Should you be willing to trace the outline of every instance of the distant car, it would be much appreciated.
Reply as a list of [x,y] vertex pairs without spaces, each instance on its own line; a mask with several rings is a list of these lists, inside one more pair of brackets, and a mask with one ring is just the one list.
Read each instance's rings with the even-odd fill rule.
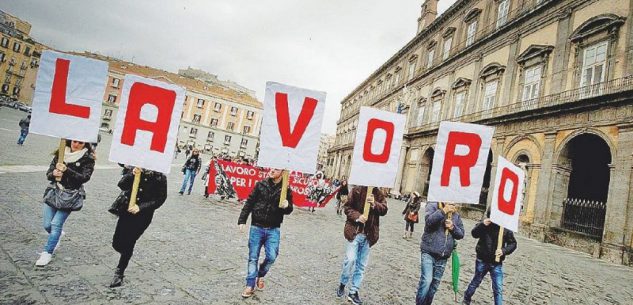
[[17,104],[17,108],[22,111],[29,112],[31,112],[31,107],[26,105],[26,104],[19,102]]

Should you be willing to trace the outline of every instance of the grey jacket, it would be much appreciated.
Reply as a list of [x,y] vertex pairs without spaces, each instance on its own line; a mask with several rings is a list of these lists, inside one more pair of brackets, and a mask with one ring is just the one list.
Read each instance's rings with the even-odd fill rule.
[[461,240],[464,236],[464,229],[462,221],[458,213],[453,213],[452,218],[454,228],[447,236],[445,233],[445,228],[444,224],[446,217],[442,209],[439,208],[437,202],[428,202],[425,207],[425,225],[421,243],[421,252],[430,254],[435,257],[444,259],[450,257],[452,251],[456,244],[456,240]]

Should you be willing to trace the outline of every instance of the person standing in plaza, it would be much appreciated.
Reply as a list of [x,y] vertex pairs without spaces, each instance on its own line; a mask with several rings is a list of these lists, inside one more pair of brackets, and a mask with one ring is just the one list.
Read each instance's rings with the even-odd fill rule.
[[46,177],[52,183],[45,192],[43,208],[43,223],[45,231],[48,233],[48,238],[43,251],[35,264],[37,266],[46,266],[52,259],[54,251],[59,247],[59,242],[63,234],[63,226],[72,211],[81,209],[85,195],[83,185],[89,181],[94,170],[95,162],[94,156],[91,145],[80,141],[70,140],[66,140],[66,144],[63,159],[60,163],[58,159],[58,151],[54,151],[54,156],[46,173]]
[[[120,253],[119,261],[114,273],[114,276],[109,286],[112,288],[121,286],[123,283],[124,273],[133,254],[134,248],[137,241],[152,222],[155,210],[161,207],[167,198],[167,179],[165,175],[159,172],[148,170],[143,170],[137,167],[134,168],[124,167],[123,171],[123,175],[118,184],[122,192],[109,211],[119,216],[113,237],[112,246],[114,250]],[[130,207],[129,204],[135,174],[141,173],[141,177],[137,193],[136,204]]]
[[424,231],[421,242],[421,274],[416,297],[416,305],[427,305],[432,304],[434,296],[440,284],[445,268],[447,261],[456,245],[456,240],[461,240],[464,236],[464,229],[463,224],[454,204],[448,203],[427,202],[425,209],[425,224]]
[[[384,195],[379,188],[374,188],[371,194],[367,194],[368,187],[364,186],[356,186],[352,190],[347,203],[344,207],[344,211],[347,218],[344,228],[344,236],[347,241],[345,257],[343,262],[339,285],[336,291],[337,298],[343,297],[345,293],[345,287],[351,279],[351,286],[349,289],[347,299],[355,305],[363,304],[359,296],[359,291],[367,264],[371,247],[376,244],[379,238],[379,223],[380,217],[386,215],[388,210],[386,199]],[[368,217],[363,216],[366,199],[370,206]]]
[[[501,249],[497,250],[499,233],[500,227],[496,224],[491,222],[490,218],[490,211],[488,211],[484,220],[476,224],[471,233],[473,237],[479,240],[476,246],[476,252],[477,256],[475,264],[475,273],[464,295],[462,304],[469,305],[473,295],[487,273],[489,272],[491,277],[494,300],[494,305],[499,305],[503,304],[503,262],[507,256],[513,253],[517,247],[517,243],[512,231],[504,229]],[[496,257],[499,257],[499,262],[496,262]]]
[[202,160],[199,156],[199,152],[195,147],[192,152],[190,157],[188,158],[183,166],[183,172],[185,175],[179,194],[183,195],[187,187],[187,183],[189,184],[188,189],[188,195],[190,195],[192,190],[193,184],[195,180],[195,176],[200,172]]
[[29,114],[24,118],[19,121],[20,133],[20,135],[17,142],[18,145],[23,145],[24,142],[29,132],[29,130],[31,115]]
[[402,213],[404,215],[405,225],[405,229],[403,239],[408,239],[412,238],[412,235],[414,231],[414,225],[419,222],[419,211],[421,204],[422,199],[418,192],[413,192],[411,197],[408,201]]
[[347,180],[343,180],[340,185],[340,186],[339,190],[336,195],[337,203],[337,215],[342,215],[343,211],[343,207],[346,203],[348,199],[349,191],[347,183]]
[[[271,169],[268,175],[268,178],[258,182],[246,201],[241,211],[238,221],[238,225],[241,232],[245,232],[245,224],[250,214],[251,216],[251,222],[248,245],[249,249],[249,255],[247,267],[246,286],[242,294],[242,298],[248,298],[254,295],[255,289],[264,290],[264,278],[267,274],[278,256],[280,243],[280,227],[285,215],[291,214],[293,210],[292,191],[288,186],[285,200],[280,204],[283,170],[277,169]],[[263,262],[259,264],[260,251],[263,246],[265,250],[265,258]]]

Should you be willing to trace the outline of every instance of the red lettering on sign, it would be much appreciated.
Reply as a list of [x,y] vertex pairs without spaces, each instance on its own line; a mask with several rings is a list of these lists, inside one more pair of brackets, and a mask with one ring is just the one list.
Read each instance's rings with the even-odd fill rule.
[[[519,178],[517,174],[508,168],[503,168],[501,175],[499,188],[498,193],[498,207],[500,211],[506,214],[510,215],[514,215],[518,193]],[[506,201],[504,196],[505,192],[506,184],[508,181],[512,181],[512,191],[510,199]]]
[[[392,122],[386,121],[381,120],[373,118],[368,121],[367,128],[367,133],[365,139],[363,151],[363,158],[365,161],[377,163],[387,163],[389,159],[392,143],[394,135],[395,126]],[[381,153],[375,154],[371,151],[374,135],[377,129],[385,130],[386,134],[386,137],[383,148]]]
[[[477,162],[482,141],[479,134],[463,132],[454,131],[449,132],[440,182],[441,186],[448,186],[449,184],[451,171],[453,167],[458,167],[459,171],[460,181],[462,187],[470,186],[470,170]],[[455,152],[457,145],[464,145],[468,147],[469,151],[467,155],[456,155]]]
[[290,129],[290,118],[288,100],[288,95],[285,93],[278,92],[275,94],[276,116],[283,147],[287,147],[296,148],[313,116],[318,102],[316,99],[309,97],[305,97],[303,104],[294,129]]
[[[133,146],[136,138],[137,130],[143,130],[152,132],[151,150],[163,153],[165,149],[168,134],[171,121],[172,114],[176,99],[176,91],[150,85],[138,82],[132,85],[129,96],[126,115],[121,138],[121,143],[126,145]],[[158,110],[156,122],[151,122],[141,119],[141,110],[143,106],[148,104],[154,105]]]
[[66,98],[67,85],[70,61],[66,59],[58,58],[56,61],[55,71],[51,91],[51,98],[49,108],[49,112],[59,114],[72,116],[86,119],[90,117],[90,107],[83,106],[67,103]]

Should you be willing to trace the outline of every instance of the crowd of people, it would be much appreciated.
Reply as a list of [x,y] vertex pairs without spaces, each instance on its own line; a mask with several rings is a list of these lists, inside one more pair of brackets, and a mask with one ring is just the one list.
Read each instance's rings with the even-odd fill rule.
[[[380,234],[380,218],[388,214],[387,195],[382,189],[359,186],[349,187],[345,178],[331,181],[338,189],[336,196],[337,214],[345,217],[343,236],[347,242],[343,258],[339,283],[334,294],[339,298],[345,296],[354,305],[363,304],[360,294],[363,278],[366,271],[372,247],[378,242]],[[279,255],[280,229],[284,219],[293,212],[293,191],[289,186],[285,191],[285,197],[281,200],[283,170],[271,169],[267,178],[257,183],[245,202],[237,221],[239,231],[244,232],[250,216],[247,269],[242,298],[248,298],[265,288],[265,278]],[[432,304],[448,261],[459,240],[463,239],[466,234],[457,206],[453,203],[427,202],[416,191],[407,196],[403,212],[405,226],[403,239],[412,239],[415,224],[422,222],[424,226],[420,244],[420,277],[415,298],[418,305]],[[35,266],[44,267],[50,263],[64,233],[63,227],[72,212],[81,210],[86,194],[83,185],[89,181],[94,170],[96,155],[92,144],[67,139],[63,153],[55,151],[46,175],[50,183],[46,189],[43,201],[43,228],[49,234]],[[123,285],[124,275],[134,251],[135,244],[151,223],[155,212],[167,200],[167,178],[161,173],[136,167],[122,165],[122,175],[118,184],[121,192],[108,211],[118,217],[112,240],[112,248],[121,255],[109,286],[113,288]],[[512,231],[504,229],[502,243],[498,248],[499,226],[491,222],[488,213],[471,231],[472,238],[477,239],[475,273],[463,296],[462,304],[470,304],[474,294],[485,276],[490,273],[495,305],[503,303],[503,261],[518,247]],[[179,194],[191,194],[194,180],[201,170],[203,161],[197,148],[185,151],[187,157],[182,168],[184,177]],[[137,175],[141,176],[137,191],[132,189],[133,181]],[[264,251],[264,260],[260,263],[262,247]],[[245,160],[235,162],[254,162]]]

